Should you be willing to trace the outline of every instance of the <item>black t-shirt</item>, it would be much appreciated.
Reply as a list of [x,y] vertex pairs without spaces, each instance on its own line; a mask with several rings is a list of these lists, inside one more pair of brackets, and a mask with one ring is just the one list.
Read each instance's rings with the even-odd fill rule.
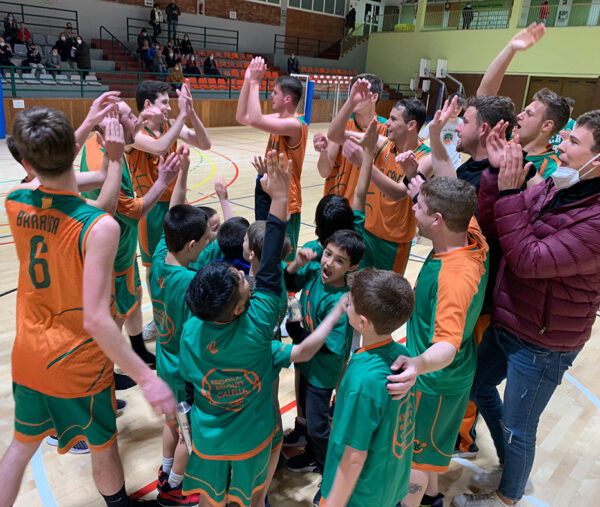
[[484,170],[490,167],[489,162],[487,158],[477,161],[473,160],[473,157],[468,160],[461,165],[456,171],[457,177],[470,183],[479,191],[481,175]]
[[599,177],[589,179],[580,181],[571,187],[560,190],[547,205],[543,208],[542,213],[550,211],[559,207],[583,200],[593,195],[600,193],[600,177]]

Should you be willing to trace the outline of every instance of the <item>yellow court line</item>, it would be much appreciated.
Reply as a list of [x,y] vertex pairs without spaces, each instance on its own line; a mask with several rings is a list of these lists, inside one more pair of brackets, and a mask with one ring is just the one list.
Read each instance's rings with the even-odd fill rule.
[[211,179],[214,175],[216,171],[216,167],[213,161],[209,158],[203,153],[201,153],[198,149],[192,148],[194,152],[198,153],[203,159],[208,161],[211,165],[212,169],[211,168],[211,172],[204,180],[197,184],[191,187],[190,190],[193,190],[204,184]]

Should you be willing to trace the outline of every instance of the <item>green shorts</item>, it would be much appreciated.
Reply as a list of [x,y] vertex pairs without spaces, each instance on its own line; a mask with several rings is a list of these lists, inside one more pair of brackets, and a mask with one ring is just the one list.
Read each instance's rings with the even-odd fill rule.
[[225,506],[228,502],[236,502],[243,507],[250,507],[252,495],[260,491],[265,485],[268,472],[268,465],[271,452],[271,442],[266,447],[253,456],[245,459],[236,460],[218,459],[209,459],[199,456],[195,451],[191,454],[186,467],[183,485],[183,495],[197,493],[206,496],[213,506]]
[[413,455],[413,468],[418,470],[438,472],[443,472],[448,469],[465,412],[469,398],[469,393],[454,395],[433,395],[417,390],[417,400]]
[[138,294],[141,289],[141,285],[137,260],[128,270],[115,274],[115,286],[116,312],[118,317],[125,319],[129,316],[138,303]]
[[15,440],[26,443],[40,442],[47,435],[58,435],[58,452],[62,454],[66,453],[79,441],[86,440],[92,450],[101,450],[110,446],[117,437],[116,420],[116,400],[114,392],[114,384],[100,392],[93,395],[74,398],[63,398],[47,395],[13,382],[13,394],[15,402]]
[[366,248],[363,256],[359,264],[359,269],[363,269],[369,267],[373,267],[377,269],[393,271],[403,275],[408,261],[411,247],[411,242],[405,243],[398,243],[380,238],[365,230],[363,233],[363,239]]
[[163,224],[164,218],[169,209],[169,201],[158,201],[155,205],[148,213],[148,214],[139,221],[138,229],[140,250],[141,254],[142,264],[147,267],[151,266],[153,254],[163,232]]
[[285,259],[286,262],[292,262],[295,260],[296,252],[298,244],[300,227],[301,223],[301,213],[292,213],[286,225],[286,235],[290,238],[292,249],[290,253]]

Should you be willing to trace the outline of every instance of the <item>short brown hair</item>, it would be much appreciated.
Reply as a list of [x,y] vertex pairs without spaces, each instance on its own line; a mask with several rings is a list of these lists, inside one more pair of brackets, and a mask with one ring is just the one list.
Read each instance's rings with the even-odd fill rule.
[[351,87],[355,84],[358,79],[363,79],[367,80],[370,84],[370,91],[374,94],[378,95],[377,102],[381,99],[383,88],[383,81],[377,76],[373,74],[367,73],[364,73],[353,76],[351,79]]
[[436,177],[425,182],[422,186],[420,192],[428,209],[430,215],[436,213],[440,213],[443,217],[447,227],[453,232],[460,232],[467,231],[469,223],[475,212],[477,205],[477,193],[475,187],[469,183],[461,179],[448,177]]
[[507,121],[509,125],[506,131],[506,139],[509,140],[516,122],[516,116],[514,103],[509,97],[494,95],[492,96],[486,96],[470,97],[467,101],[465,108],[474,107],[477,113],[477,122],[479,126],[483,123],[487,123],[491,129],[501,120]]
[[554,122],[554,127],[551,133],[553,135],[557,134],[567,123],[570,117],[570,109],[568,103],[564,98],[548,88],[543,88],[536,92],[533,97],[533,101],[538,101],[542,103],[546,106],[546,110],[544,114],[544,121],[550,120]]
[[17,150],[23,160],[27,161],[40,176],[55,177],[71,170],[76,153],[76,143],[73,129],[66,115],[59,110],[49,107],[31,107],[17,114],[13,124],[13,136]]
[[[266,228],[266,220],[258,220],[251,224],[250,225],[247,230],[249,250],[255,253],[258,260],[262,259],[262,253]],[[282,260],[286,258],[291,249],[291,242],[288,236],[285,234],[282,250]]]
[[593,136],[594,140],[594,144],[590,150],[598,154],[600,151],[600,108],[583,114],[577,118],[576,123],[577,127],[583,126],[590,130]]
[[414,309],[415,299],[414,293],[408,281],[400,275],[392,271],[367,268],[353,274],[350,278],[352,300],[356,313],[365,317],[372,323],[376,333],[380,335],[390,334],[404,324],[410,317]]

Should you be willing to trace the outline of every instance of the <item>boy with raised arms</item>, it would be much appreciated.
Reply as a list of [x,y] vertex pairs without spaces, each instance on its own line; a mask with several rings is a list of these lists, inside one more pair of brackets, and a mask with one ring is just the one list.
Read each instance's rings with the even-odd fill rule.
[[[114,507],[128,507],[136,503],[126,495],[123,472],[117,448],[113,368],[113,360],[141,386],[143,395],[158,413],[173,413],[175,405],[170,388],[158,379],[126,343],[111,316],[110,303],[113,264],[119,239],[119,226],[111,216],[87,204],[79,195],[72,164],[77,149],[73,130],[64,114],[54,109],[34,107],[21,112],[16,118],[13,129],[16,145],[28,174],[40,181],[15,188],[6,198],[6,208],[20,263],[19,285],[17,299],[17,332],[12,359],[15,405],[15,436],[0,463],[0,470],[7,483],[0,493],[0,505],[12,505],[16,498],[25,467],[46,435],[59,434],[59,453],[67,452],[72,445],[85,439],[91,448],[92,470],[95,482],[107,505]],[[123,139],[119,151],[105,143],[105,148],[118,173],[122,157]],[[105,138],[112,138],[114,126],[108,125]],[[115,200],[120,185],[114,185]]]
[[[257,128],[270,134],[266,151],[275,150],[279,153],[283,153],[285,158],[292,161],[290,191],[286,233],[290,238],[293,250],[286,260],[293,260],[298,242],[301,219],[302,196],[301,191],[301,176],[308,136],[308,126],[303,115],[297,115],[296,108],[302,96],[302,86],[299,79],[287,76],[281,76],[275,80],[273,91],[270,95],[274,114],[263,114],[259,98],[260,88],[266,69],[266,64],[262,58],[256,57],[251,62],[246,72],[236,111],[236,119],[239,123]],[[263,219],[261,208],[256,205],[256,219]],[[257,187],[257,193],[261,192]]]
[[407,348],[393,341],[391,334],[405,323],[412,313],[414,305],[414,294],[407,280],[397,273],[368,268],[351,276],[350,303],[347,309],[348,319],[353,328],[361,334],[363,339],[362,347],[354,353],[346,366],[336,397],[336,402],[323,477],[321,506],[363,506],[395,507],[407,494],[410,475],[416,400],[413,388],[400,400],[392,400],[386,388],[390,367],[399,356],[409,356]]
[[264,500],[264,487],[267,477],[273,438],[277,431],[271,389],[274,370],[293,361],[306,361],[321,347],[327,336],[344,311],[345,305],[340,303],[321,326],[299,346],[284,345],[273,340],[281,299],[282,283],[281,254],[284,240],[290,177],[289,162],[272,150],[267,156],[267,174],[261,179],[264,190],[271,198],[260,265],[253,295],[244,273],[223,262],[212,262],[198,271],[187,289],[186,300],[193,317],[184,324],[180,352],[180,373],[193,391],[191,418],[193,449],[186,468],[183,489],[183,495],[199,493],[201,506],[225,505],[227,501],[236,502],[242,506],[257,505]]

